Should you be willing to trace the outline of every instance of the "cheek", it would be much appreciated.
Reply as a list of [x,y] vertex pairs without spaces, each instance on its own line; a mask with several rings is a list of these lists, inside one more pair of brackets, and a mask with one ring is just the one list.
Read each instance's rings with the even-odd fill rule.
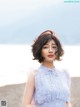
[[41,54],[44,58],[46,54],[46,49],[45,51],[43,50],[42,50]]

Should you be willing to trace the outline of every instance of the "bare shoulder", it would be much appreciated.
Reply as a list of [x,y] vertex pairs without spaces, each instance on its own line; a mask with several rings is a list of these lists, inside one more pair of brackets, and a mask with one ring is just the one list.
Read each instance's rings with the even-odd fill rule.
[[28,75],[27,82],[32,82],[30,81],[34,82],[35,76],[38,72],[37,70],[33,69],[34,70],[30,70]]
[[35,77],[35,76],[38,72],[38,71],[34,69],[29,72],[29,77]]
[[28,75],[27,78],[26,82],[25,89],[30,90],[34,90],[35,84],[35,76],[37,72],[36,70],[30,70]]

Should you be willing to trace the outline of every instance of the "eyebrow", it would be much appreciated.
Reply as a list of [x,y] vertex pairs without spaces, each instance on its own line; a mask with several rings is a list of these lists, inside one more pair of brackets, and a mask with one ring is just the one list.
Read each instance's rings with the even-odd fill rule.
[[[53,43],[52,43],[52,45],[57,45]],[[48,43],[44,44],[47,45],[48,45]]]

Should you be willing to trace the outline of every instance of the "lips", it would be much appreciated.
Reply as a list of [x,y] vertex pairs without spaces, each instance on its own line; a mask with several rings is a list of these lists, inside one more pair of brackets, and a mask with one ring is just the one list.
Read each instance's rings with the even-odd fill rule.
[[49,58],[53,58],[55,56],[53,55],[48,55]]

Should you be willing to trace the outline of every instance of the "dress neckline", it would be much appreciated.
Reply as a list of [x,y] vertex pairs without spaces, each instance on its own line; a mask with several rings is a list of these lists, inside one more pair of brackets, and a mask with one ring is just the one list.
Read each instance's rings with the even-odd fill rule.
[[55,67],[50,68],[46,66],[42,65],[41,64],[41,68],[45,69],[46,70],[51,71],[55,70]]
[[49,68],[43,65],[40,66],[41,71],[42,71],[46,74],[51,74],[55,76],[58,76],[59,72],[55,67]]

